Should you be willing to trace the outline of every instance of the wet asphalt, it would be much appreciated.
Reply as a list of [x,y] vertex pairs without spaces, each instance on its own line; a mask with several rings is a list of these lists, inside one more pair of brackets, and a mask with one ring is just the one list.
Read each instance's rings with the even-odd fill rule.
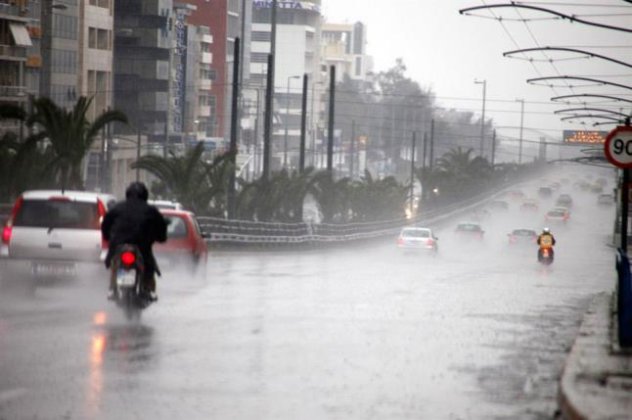
[[[486,231],[482,242],[457,239],[453,231],[456,221],[474,218],[468,213],[434,227],[439,237],[439,255],[402,254],[395,246],[395,238],[342,248],[281,251],[211,252],[205,278],[193,278],[185,271],[170,271],[159,282],[160,301],[146,310],[139,322],[129,322],[113,304],[105,299],[106,278],[85,278],[77,282],[41,286],[32,298],[3,294],[0,298],[0,419],[450,419],[552,419],[556,410],[557,378],[591,296],[614,288],[614,250],[611,246],[614,208],[596,206],[596,195],[563,186],[576,200],[568,226],[550,226],[557,238],[556,261],[548,270],[536,263],[536,246],[509,247],[506,234],[515,227],[542,228],[542,215],[553,203],[542,199],[538,213],[523,213],[511,198],[509,212],[496,212],[480,221]],[[527,195],[535,196],[537,181],[521,188]]]

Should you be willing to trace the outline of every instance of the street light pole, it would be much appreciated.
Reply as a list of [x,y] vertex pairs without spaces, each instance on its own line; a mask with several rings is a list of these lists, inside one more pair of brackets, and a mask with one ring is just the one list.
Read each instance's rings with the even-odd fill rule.
[[284,137],[284,154],[283,167],[287,169],[288,147],[288,131],[290,107],[290,81],[293,79],[299,78],[302,76],[289,76],[287,79],[286,103],[286,108]]
[[474,84],[482,84],[483,86],[482,112],[481,124],[480,145],[480,156],[483,157],[484,147],[484,139],[485,121],[485,117],[486,95],[486,80],[479,81],[475,79]]
[[521,114],[520,123],[519,142],[519,158],[518,164],[522,164],[523,139],[524,115],[524,99],[517,99],[515,100],[521,103]]

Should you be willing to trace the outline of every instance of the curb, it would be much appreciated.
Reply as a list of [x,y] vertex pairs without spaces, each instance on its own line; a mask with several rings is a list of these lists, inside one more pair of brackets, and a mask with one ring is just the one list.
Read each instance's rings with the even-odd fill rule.
[[628,388],[632,383],[632,358],[629,352],[618,351],[613,336],[613,294],[604,292],[597,295],[592,301],[583,319],[574,343],[565,362],[560,381],[558,396],[559,411],[561,418],[570,420],[625,419],[632,419],[632,393]]

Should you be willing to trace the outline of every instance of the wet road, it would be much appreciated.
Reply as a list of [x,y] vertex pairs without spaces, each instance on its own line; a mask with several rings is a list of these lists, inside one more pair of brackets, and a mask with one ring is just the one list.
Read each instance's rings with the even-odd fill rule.
[[[542,214],[553,202],[542,201],[538,215],[521,214],[515,201],[507,214],[497,213],[482,222],[486,231],[483,243],[462,243],[453,236],[454,221],[436,226],[441,250],[436,258],[398,254],[393,240],[345,249],[292,252],[214,253],[209,262],[206,281],[173,274],[160,281],[160,302],[144,312],[141,324],[129,324],[105,297],[104,284],[68,285],[38,289],[35,299],[20,300],[3,296],[0,302],[0,420],[9,419],[329,419],[480,419],[551,418],[556,408],[557,376],[590,298],[596,293],[614,289],[614,250],[608,246],[613,225],[613,208],[597,208],[595,195],[567,189],[577,201],[568,227],[551,227],[558,240],[555,264],[546,272],[535,262],[535,248],[509,249],[506,233],[517,227],[542,228]],[[535,195],[538,183],[522,188],[529,195]]]

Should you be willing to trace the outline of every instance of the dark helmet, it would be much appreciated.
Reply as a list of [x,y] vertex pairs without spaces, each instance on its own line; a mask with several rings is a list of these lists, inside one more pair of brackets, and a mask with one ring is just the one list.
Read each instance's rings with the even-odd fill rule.
[[141,182],[132,182],[128,187],[125,194],[127,199],[133,198],[142,200],[146,202],[148,199],[148,191],[145,185]]

